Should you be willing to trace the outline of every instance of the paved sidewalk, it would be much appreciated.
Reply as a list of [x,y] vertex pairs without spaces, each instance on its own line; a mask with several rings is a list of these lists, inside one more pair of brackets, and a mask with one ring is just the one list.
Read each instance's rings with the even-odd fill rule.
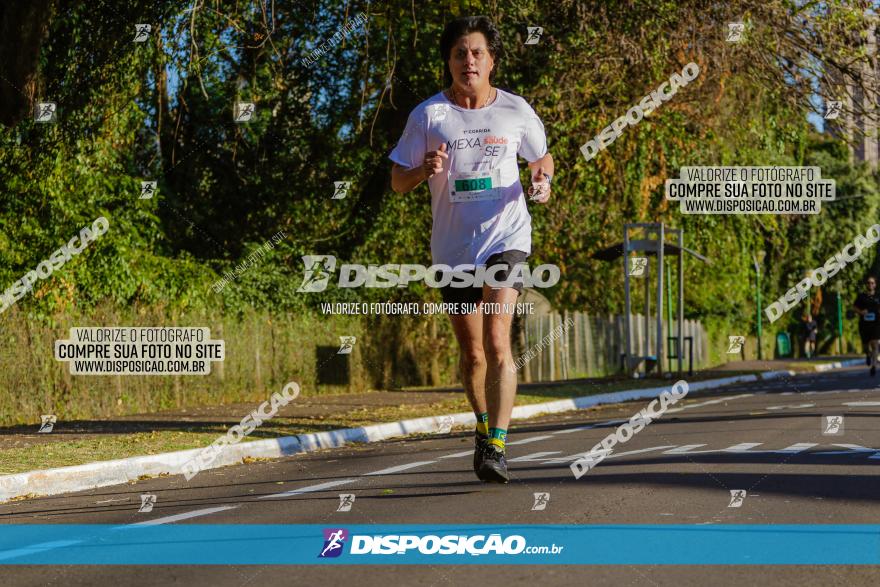
[[822,356],[809,359],[801,358],[790,358],[766,360],[734,360],[714,368],[720,371],[737,370],[735,371],[749,370],[760,371],[782,369],[788,369],[798,371],[822,371],[838,363],[849,362],[864,365],[865,355],[846,355],[844,356]]

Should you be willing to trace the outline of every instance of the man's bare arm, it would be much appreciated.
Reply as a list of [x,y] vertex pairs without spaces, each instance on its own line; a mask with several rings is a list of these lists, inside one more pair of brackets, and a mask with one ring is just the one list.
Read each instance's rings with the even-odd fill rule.
[[392,169],[392,176],[391,181],[392,189],[397,193],[406,193],[412,190],[426,179],[426,172],[424,166],[418,166],[411,169],[408,169],[394,162]]
[[392,171],[392,189],[398,193],[406,193],[412,190],[422,181],[444,171],[444,165],[449,157],[446,151],[447,147],[445,143],[442,143],[437,150],[426,152],[422,165],[408,169],[396,163],[393,164]]
[[555,171],[553,159],[548,151],[542,158],[528,164],[532,177],[534,177],[539,169],[543,167],[544,172],[552,176],[555,174]]

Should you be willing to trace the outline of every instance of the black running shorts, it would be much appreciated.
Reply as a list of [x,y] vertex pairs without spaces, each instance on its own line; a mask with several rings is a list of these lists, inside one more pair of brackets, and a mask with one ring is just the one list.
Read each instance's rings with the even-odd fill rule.
[[[502,264],[506,268],[497,272],[496,279],[500,282],[507,280],[514,266],[525,262],[529,254],[518,250],[511,250],[491,255],[485,263],[487,269]],[[463,287],[453,287],[449,285],[441,288],[441,295],[444,303],[475,304],[481,301],[483,297],[483,286]],[[522,292],[524,285],[521,280],[514,283],[512,287],[518,292]],[[476,271],[467,271],[472,274]],[[440,275],[438,271],[438,280]]]

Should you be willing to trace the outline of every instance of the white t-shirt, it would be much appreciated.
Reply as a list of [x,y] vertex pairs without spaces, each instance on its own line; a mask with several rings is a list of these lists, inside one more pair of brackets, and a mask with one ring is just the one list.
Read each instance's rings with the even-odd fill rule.
[[445,142],[449,158],[444,163],[444,171],[428,179],[432,200],[433,223],[431,245],[433,263],[454,266],[462,264],[483,265],[491,255],[508,250],[520,250],[531,254],[531,220],[519,175],[517,154],[534,163],[548,152],[543,124],[529,104],[522,97],[497,89],[497,98],[490,104],[480,109],[464,109],[448,100],[442,92],[416,106],[410,114],[402,137],[389,156],[392,161],[408,169],[422,165],[427,151],[436,150]]

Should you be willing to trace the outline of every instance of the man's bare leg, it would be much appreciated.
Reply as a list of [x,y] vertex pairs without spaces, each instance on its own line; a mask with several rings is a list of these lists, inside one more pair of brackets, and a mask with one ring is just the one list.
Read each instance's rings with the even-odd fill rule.
[[485,390],[485,386],[487,366],[483,343],[483,326],[481,313],[477,312],[468,314],[450,315],[452,326],[460,348],[459,363],[463,386],[468,399],[475,414],[479,415],[488,411]]
[[869,342],[869,346],[871,357],[871,374],[874,375],[880,357],[878,357],[878,353],[880,353],[880,340],[872,340]]
[[[512,288],[493,289],[484,285],[483,310],[483,342],[486,360],[486,369],[485,392],[489,415],[489,437],[482,461],[477,472],[479,479],[488,482],[507,483],[509,479],[505,455],[507,428],[509,424],[516,393],[516,374],[511,350],[510,333],[513,316],[512,308],[517,298],[517,291]],[[487,309],[487,303],[492,305]]]
[[[517,382],[510,340],[513,315],[512,309],[515,305],[518,293],[514,288],[493,289],[484,285],[484,303],[491,303],[500,307],[500,313],[483,313],[483,343],[487,362],[485,391],[488,408],[490,428],[498,428],[507,430],[515,400]],[[504,312],[506,305],[509,311]]]

